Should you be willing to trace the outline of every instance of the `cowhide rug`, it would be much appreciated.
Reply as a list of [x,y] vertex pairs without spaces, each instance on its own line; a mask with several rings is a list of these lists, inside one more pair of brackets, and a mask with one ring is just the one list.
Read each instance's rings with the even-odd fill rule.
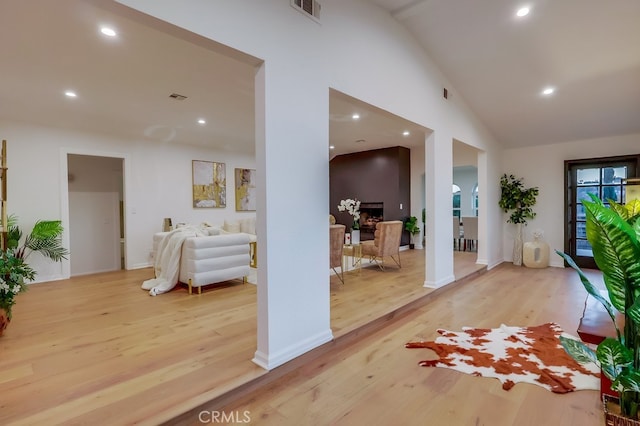
[[562,393],[587,389],[600,390],[599,367],[594,364],[581,365],[565,352],[559,340],[560,335],[579,340],[565,333],[557,324],[548,323],[533,327],[514,327],[503,325],[495,329],[487,329],[464,327],[460,333],[441,329],[437,330],[440,336],[434,341],[411,342],[406,344],[406,348],[427,348],[433,350],[438,355],[439,359],[420,361],[420,366],[450,368],[461,372],[477,376],[498,378],[502,383],[503,390],[510,390],[516,383],[523,382],[535,384],[556,393]]

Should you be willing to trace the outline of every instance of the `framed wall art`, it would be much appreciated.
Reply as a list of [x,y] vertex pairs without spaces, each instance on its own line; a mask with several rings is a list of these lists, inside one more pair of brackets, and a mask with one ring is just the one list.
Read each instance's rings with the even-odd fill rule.
[[192,160],[193,208],[222,208],[226,207],[226,170],[225,163],[213,162],[208,161]]
[[235,171],[235,195],[236,211],[256,211],[256,170],[252,169],[236,168]]

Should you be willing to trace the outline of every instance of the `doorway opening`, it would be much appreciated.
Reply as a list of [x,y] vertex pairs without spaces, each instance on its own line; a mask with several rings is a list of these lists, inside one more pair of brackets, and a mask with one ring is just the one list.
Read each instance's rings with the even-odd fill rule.
[[70,276],[76,276],[125,269],[125,224],[123,188],[123,158],[108,157],[73,154],[67,154],[68,182],[69,224],[70,269]]

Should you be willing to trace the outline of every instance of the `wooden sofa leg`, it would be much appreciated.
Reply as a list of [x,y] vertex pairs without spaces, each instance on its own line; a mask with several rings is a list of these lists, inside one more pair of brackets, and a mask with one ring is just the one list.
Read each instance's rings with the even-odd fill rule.
[[202,294],[202,286],[199,286],[198,289],[198,294]]
[[192,292],[192,281],[190,278],[188,281],[188,292],[191,296]]

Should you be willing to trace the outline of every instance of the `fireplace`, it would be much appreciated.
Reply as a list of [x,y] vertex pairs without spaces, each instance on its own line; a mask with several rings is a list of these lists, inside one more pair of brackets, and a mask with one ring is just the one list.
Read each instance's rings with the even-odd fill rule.
[[383,217],[384,211],[382,202],[361,202],[360,207],[360,224],[361,240],[373,240],[377,222],[384,221]]

